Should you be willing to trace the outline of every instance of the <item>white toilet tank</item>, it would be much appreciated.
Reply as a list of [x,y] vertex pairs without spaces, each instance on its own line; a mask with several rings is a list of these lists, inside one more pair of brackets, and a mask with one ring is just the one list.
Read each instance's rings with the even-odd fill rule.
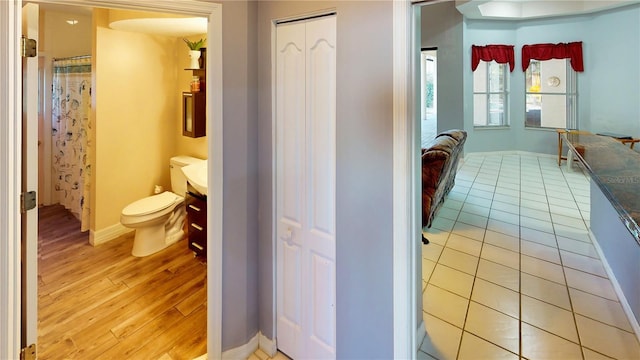
[[186,195],[187,187],[187,180],[184,174],[181,170],[182,167],[188,165],[198,163],[206,160],[196,158],[188,156],[181,155],[170,158],[170,176],[172,192],[178,195],[183,197]]

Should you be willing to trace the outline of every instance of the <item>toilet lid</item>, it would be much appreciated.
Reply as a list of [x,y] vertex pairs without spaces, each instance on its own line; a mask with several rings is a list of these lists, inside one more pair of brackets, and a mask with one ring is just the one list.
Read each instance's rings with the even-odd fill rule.
[[122,214],[126,216],[138,216],[145,215],[165,209],[175,203],[179,196],[169,191],[166,191],[160,194],[150,196],[136,201],[127,206],[123,209]]

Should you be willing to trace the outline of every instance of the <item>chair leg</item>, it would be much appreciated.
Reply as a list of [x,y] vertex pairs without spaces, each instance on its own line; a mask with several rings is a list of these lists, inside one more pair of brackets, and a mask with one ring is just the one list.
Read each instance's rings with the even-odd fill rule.
[[423,235],[425,234],[422,234],[422,243],[426,245],[427,244],[429,244],[429,240]]

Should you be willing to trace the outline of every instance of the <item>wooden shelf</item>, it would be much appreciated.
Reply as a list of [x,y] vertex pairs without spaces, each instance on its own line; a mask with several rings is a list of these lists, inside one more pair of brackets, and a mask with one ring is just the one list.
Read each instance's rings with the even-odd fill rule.
[[206,69],[184,69],[187,71],[192,71],[194,77],[197,76],[200,82],[200,91],[196,92],[188,91],[182,93],[182,104],[183,112],[182,125],[183,135],[196,138],[206,136]]
[[206,73],[206,69],[197,69],[185,68],[184,70],[188,71],[192,71],[195,74],[204,74]]

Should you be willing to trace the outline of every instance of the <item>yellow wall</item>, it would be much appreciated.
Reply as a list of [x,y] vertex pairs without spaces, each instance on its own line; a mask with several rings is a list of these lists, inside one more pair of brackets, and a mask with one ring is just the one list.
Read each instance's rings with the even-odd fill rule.
[[183,137],[181,130],[181,92],[189,89],[191,73],[184,70],[189,63],[187,48],[181,38],[176,38],[112,30],[106,25],[109,13],[105,10],[96,10],[94,14],[96,23],[95,32],[94,70],[95,78],[95,149],[94,186],[95,192],[92,215],[92,231],[98,231],[119,224],[122,209],[132,202],[152,194],[154,185],[161,185],[166,189],[170,189],[169,159],[175,155],[188,155],[205,158],[207,154],[206,137],[195,139]]

